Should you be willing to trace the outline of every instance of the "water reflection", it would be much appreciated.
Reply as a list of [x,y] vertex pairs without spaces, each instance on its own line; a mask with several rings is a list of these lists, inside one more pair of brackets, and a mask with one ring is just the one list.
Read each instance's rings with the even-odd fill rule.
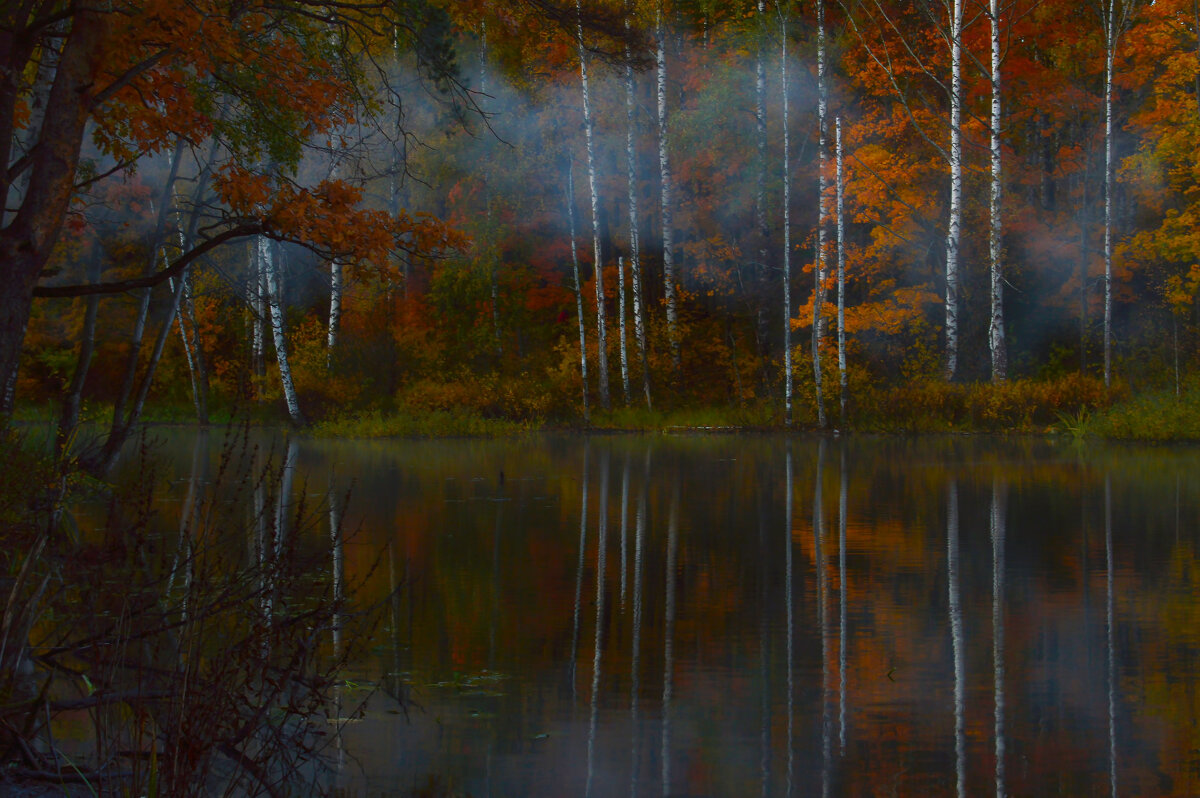
[[[1200,646],[1199,449],[1105,448],[1082,452],[1031,441],[658,437],[424,442],[277,442],[280,495],[248,490],[255,557],[268,558],[287,533],[327,549],[336,600],[350,584],[387,608],[377,644],[338,699],[350,707],[368,699],[363,721],[342,726],[345,757],[335,779],[347,795],[405,794],[433,785],[434,794],[619,795],[1010,794],[1195,794]],[[202,483],[204,442],[168,441],[182,476],[173,524],[185,524]],[[289,529],[287,506],[328,496],[328,529]],[[341,624],[334,624],[331,654],[343,650]],[[1105,610],[1091,604],[1103,589]]]

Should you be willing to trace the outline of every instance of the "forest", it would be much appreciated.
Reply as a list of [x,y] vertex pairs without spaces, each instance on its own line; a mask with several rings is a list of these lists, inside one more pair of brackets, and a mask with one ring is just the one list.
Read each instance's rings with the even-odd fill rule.
[[125,0],[115,4],[23,0],[0,11],[0,149],[5,210],[0,235],[0,362],[4,412],[55,407],[64,441],[82,420],[112,424],[97,463],[111,457],[145,413],[207,420],[243,410],[299,425],[398,414],[460,413],[527,424],[635,424],[649,413],[709,408],[724,422],[831,428],[918,425],[923,414],[949,425],[1035,428],[1153,390],[1186,396],[1196,361],[1200,194],[1194,154],[1200,145],[1200,16],[1180,0],[1010,0],[754,2],[399,0],[342,3]]

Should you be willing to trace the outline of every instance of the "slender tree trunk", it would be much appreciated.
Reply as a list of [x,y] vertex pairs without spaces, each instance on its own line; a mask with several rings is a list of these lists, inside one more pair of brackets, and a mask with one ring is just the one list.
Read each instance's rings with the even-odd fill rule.
[[284,397],[290,420],[298,427],[304,426],[305,422],[299,406],[288,358],[288,348],[284,326],[283,309],[278,261],[275,255],[273,242],[261,235],[258,239],[259,260],[267,282],[267,301],[276,355]]
[[606,326],[606,307],[603,283],[603,265],[601,255],[601,240],[598,189],[594,139],[594,124],[590,102],[587,55],[584,44],[581,5],[580,0],[576,0],[577,16],[577,41],[579,53],[582,101],[585,133],[593,238],[593,258],[595,277],[598,352],[597,356],[598,386],[601,404],[605,410],[611,409],[608,368]]
[[956,482],[951,482],[948,497],[947,536],[948,598],[954,676],[954,705],[957,795],[962,798],[966,795],[965,781],[966,777],[965,687],[965,645],[963,625],[963,613],[961,603],[958,494]]
[[[180,315],[180,332],[184,334],[185,323],[190,332],[184,336],[191,343],[187,348],[192,356],[188,367],[192,370],[194,402],[197,412],[197,421],[202,427],[209,424],[208,407],[209,382],[205,356],[196,315],[190,270],[180,277],[184,282],[183,302]],[[185,240],[192,240],[190,236]]]
[[[501,324],[499,288],[499,259],[495,248],[492,244],[493,233],[493,212],[490,187],[486,170],[482,174],[482,188],[487,234],[489,241],[489,273],[494,344],[497,356],[502,358],[504,351]],[[487,20],[480,22],[479,59],[479,92],[482,101],[486,99],[488,87],[487,77],[488,59]]]
[[334,369],[336,353],[338,344],[343,292],[343,264],[340,259],[335,258],[330,264],[330,305],[327,338],[327,368],[331,373]]
[[[72,379],[62,406],[56,439],[55,454],[60,457],[68,453],[80,416],[82,401],[82,393],[95,349],[95,333],[100,295],[93,294],[87,297],[85,315],[81,333],[80,350]],[[101,247],[97,241],[93,246],[88,262],[87,276],[90,282],[99,282],[101,274]]]
[[[787,19],[781,8],[780,13],[781,45],[781,78],[783,145],[783,275],[782,282],[784,309],[783,320],[784,364],[785,426],[791,426],[792,419],[793,380],[791,356],[791,331],[790,254],[791,248],[790,225],[790,150],[789,127],[789,87],[787,65]],[[789,473],[791,463],[789,454]]]
[[990,0],[991,46],[991,97],[990,148],[991,166],[989,255],[990,259],[991,311],[989,333],[992,379],[993,383],[1003,383],[1007,378],[1008,367],[1003,304],[1002,221],[1001,77],[1000,0]]
[[256,239],[251,239],[249,245],[251,249],[250,253],[252,290],[250,303],[252,332],[251,367],[255,382],[255,399],[261,401],[264,397],[264,383],[266,371],[266,341],[267,295],[265,265],[259,255],[259,245]]
[[1104,259],[1105,263],[1104,281],[1103,374],[1105,388],[1111,387],[1112,319],[1112,272],[1113,252],[1112,235],[1113,221],[1114,159],[1113,103],[1113,85],[1116,42],[1115,11],[1113,7],[1119,0],[1107,0],[1109,18],[1105,27],[1105,38],[1106,42],[1104,103],[1105,107],[1105,181]]
[[948,381],[956,376],[958,363],[958,303],[959,285],[958,260],[961,231],[962,205],[962,155],[961,132],[962,81],[961,70],[961,39],[963,23],[963,0],[953,0],[950,32],[951,60],[950,103],[950,139],[949,158],[950,180],[950,208],[946,242],[945,347],[945,377]]
[[840,412],[841,424],[845,424],[848,393],[848,379],[845,328],[845,251],[844,228],[844,163],[841,130],[841,120],[839,116],[835,122],[836,154],[837,276],[837,320],[838,360],[840,384]]
[[625,272],[624,257],[619,257],[618,262],[618,304],[619,326],[619,350],[624,400],[627,407],[631,404],[631,397],[627,350],[625,293]]
[[765,2],[758,0],[756,21],[757,27],[757,44],[755,66],[755,125],[756,141],[755,206],[755,235],[758,247],[758,261],[753,280],[756,323],[755,334],[759,357],[762,367],[760,376],[764,390],[769,383],[769,369],[767,365],[768,339],[768,326],[767,311],[762,303],[769,256],[768,243],[770,237],[767,209],[766,188],[767,164],[766,53],[767,32]]
[[993,571],[992,612],[993,644],[994,744],[996,794],[999,798],[1005,795],[1005,721],[1004,613],[1006,510],[1006,486],[995,476],[993,483],[991,514],[991,528]]
[[580,271],[576,239],[575,193],[573,175],[573,163],[568,159],[567,168],[567,203],[572,263],[575,286],[579,340],[583,415],[585,424],[590,422],[590,413],[588,391],[588,364],[586,348],[585,320]]
[[[630,230],[630,263],[634,329],[642,375],[642,383],[647,409],[652,409],[650,380],[645,333],[640,254],[640,224],[637,191],[637,163],[635,145],[636,126],[634,70],[631,50],[627,44],[626,53],[625,85],[626,91],[626,151],[629,220]],[[632,29],[629,3],[625,0],[625,24],[627,33]]]
[[818,421],[818,427],[824,429],[827,424],[824,401],[823,384],[823,372],[821,362],[821,346],[824,325],[823,308],[825,297],[827,207],[826,203],[827,181],[826,173],[827,149],[826,135],[827,115],[826,41],[824,15],[824,0],[817,0],[818,50],[818,204],[817,244],[813,309],[812,353]]
[[656,45],[657,106],[659,160],[661,191],[661,206],[664,290],[669,343],[671,349],[673,370],[677,381],[681,376],[681,346],[678,327],[678,318],[672,233],[672,200],[673,186],[668,157],[668,122],[666,88],[666,37],[663,0],[658,0],[656,8]]

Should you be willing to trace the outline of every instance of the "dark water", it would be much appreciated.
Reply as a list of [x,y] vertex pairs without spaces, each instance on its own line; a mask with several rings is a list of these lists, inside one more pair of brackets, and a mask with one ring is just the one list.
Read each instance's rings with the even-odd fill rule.
[[[427,788],[435,795],[1193,795],[1200,792],[1200,563],[1200,448],[1101,447],[969,438],[793,438],[741,436],[626,436],[489,441],[279,442],[292,499],[318,509],[303,533],[329,550],[330,569],[365,602],[387,602],[382,623],[331,712],[345,722],[334,785],[345,795],[394,795]],[[192,437],[181,435],[165,445],[182,491],[193,464]],[[344,543],[328,533],[341,519]]]

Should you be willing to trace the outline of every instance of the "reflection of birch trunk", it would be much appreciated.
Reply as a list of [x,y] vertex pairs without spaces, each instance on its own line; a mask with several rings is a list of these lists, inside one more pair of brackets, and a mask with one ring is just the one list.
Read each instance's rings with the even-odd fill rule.
[[[331,473],[328,491],[329,511],[328,515],[331,550],[331,571],[333,611],[330,619],[333,657],[335,662],[339,662],[342,655],[342,604],[344,596],[344,555],[341,510]],[[337,758],[337,772],[342,772],[345,766],[346,754],[342,732],[344,725],[342,685],[340,679],[334,687],[334,709]]]
[[674,666],[673,639],[676,614],[676,600],[675,596],[678,537],[678,518],[680,495],[680,486],[677,480],[673,493],[668,522],[668,541],[666,573],[665,620],[664,643],[664,672],[662,702],[661,771],[663,796],[669,795],[671,782],[670,763],[671,706],[673,694],[673,670]]
[[567,161],[567,204],[570,240],[570,247],[575,287],[580,353],[583,416],[586,424],[589,420],[588,379],[588,370],[582,288],[576,239],[575,206],[575,194],[573,174],[573,162]]
[[607,535],[607,514],[609,479],[609,456],[606,450],[602,456],[600,493],[598,511],[598,548],[596,582],[596,615],[592,680],[590,699],[590,714],[588,740],[586,795],[590,797],[594,771],[594,750],[598,719],[598,697],[602,666],[605,590]]
[[786,622],[786,664],[787,678],[786,699],[787,719],[786,723],[787,735],[787,764],[786,791],[788,796],[793,795],[794,771],[794,617],[792,528],[793,508],[793,465],[790,441],[786,452],[785,483],[785,594]]
[[847,610],[847,524],[848,482],[846,454],[844,444],[841,451],[840,466],[839,516],[839,588],[840,610],[839,637],[839,752],[845,754],[846,728]]
[[284,323],[278,261],[272,241],[261,235],[258,239],[258,248],[260,264],[265,273],[270,320],[282,387],[290,419],[297,426],[304,426],[304,418],[300,409],[289,363],[288,348]]
[[503,494],[503,481],[499,488],[500,493],[496,501],[496,515],[492,545],[492,615],[489,632],[489,668],[494,670],[496,665],[495,658],[498,627],[500,623],[501,594],[500,577],[500,553],[502,534],[503,507],[506,500]]
[[624,463],[622,479],[620,527],[620,599],[622,610],[625,606],[627,589],[627,556],[628,508],[630,469],[630,461],[627,454]]
[[993,568],[992,603],[994,682],[994,725],[996,770],[995,774],[997,798],[1002,798],[1005,793],[1004,681],[1004,591],[1005,569],[1006,503],[1007,488],[998,477],[993,480],[993,490],[991,510],[991,533]]
[[828,581],[826,556],[824,550],[825,521],[823,499],[823,474],[826,449],[826,442],[823,437],[818,443],[817,467],[814,482],[813,528],[815,543],[814,550],[817,572],[817,612],[821,643],[822,681],[821,693],[822,699],[822,795],[828,796],[830,789],[831,770],[832,722],[831,691],[829,664]]
[[165,591],[168,595],[172,592],[180,564],[184,567],[181,607],[181,622],[186,624],[188,615],[188,601],[193,573],[192,547],[191,540],[196,530],[201,486],[206,483],[206,471],[208,448],[208,435],[206,429],[201,429],[197,432],[193,446],[192,461],[188,481],[188,486],[180,513],[178,542],[170,571],[168,575]]
[[965,737],[965,691],[963,621],[960,597],[959,570],[959,527],[957,482],[950,483],[948,498],[947,538],[948,587],[949,615],[952,642],[954,680],[954,704],[957,793],[960,798],[965,795],[966,742]]
[[583,573],[587,539],[588,468],[588,450],[585,442],[583,469],[581,483],[580,535],[574,604],[572,645],[570,667],[570,674],[572,694],[573,698],[577,697],[577,685],[576,681],[578,648],[579,639]]
[[1115,627],[1114,596],[1114,573],[1113,550],[1111,482],[1111,474],[1105,474],[1104,498],[1106,563],[1106,632],[1108,708],[1109,756],[1111,795],[1116,798],[1117,794],[1116,700],[1116,662],[1114,636]]
[[635,535],[631,661],[631,699],[630,706],[631,728],[631,771],[630,794],[631,798],[636,798],[639,780],[641,731],[639,717],[640,661],[641,628],[642,618],[642,596],[644,549],[646,526],[646,506],[648,490],[649,460],[648,452],[642,487],[639,493],[636,522]]
[[758,499],[759,570],[759,643],[760,665],[759,683],[760,695],[760,791],[763,798],[770,794],[771,774],[771,700],[770,663],[771,635],[768,578],[768,564],[774,560],[769,549],[768,530],[763,496],[760,492]]

